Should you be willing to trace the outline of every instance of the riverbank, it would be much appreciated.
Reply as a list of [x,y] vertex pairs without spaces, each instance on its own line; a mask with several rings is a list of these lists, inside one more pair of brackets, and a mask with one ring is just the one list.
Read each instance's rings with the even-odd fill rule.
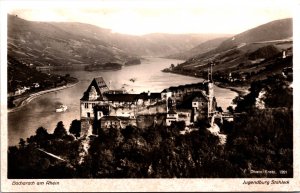
[[22,97],[18,100],[20,100],[16,105],[16,107],[9,109],[7,109],[7,111],[8,113],[17,111],[21,109],[23,107],[28,104],[33,100],[38,97],[45,94],[61,90],[69,88],[74,86],[80,81],[78,80],[75,82],[66,84],[66,85],[50,89],[45,90],[30,94],[27,96]]
[[[232,91],[237,93],[240,96],[244,96],[249,93],[249,90],[247,90],[251,87],[249,86],[230,86],[227,84],[226,84],[219,82],[214,82],[216,86],[219,86],[217,87],[228,89]],[[170,73],[182,75],[192,77],[201,78],[205,79],[207,77],[201,77],[203,76],[189,74],[183,73],[181,73],[174,71],[164,69],[164,70],[161,71],[165,73]]]
[[215,85],[221,88],[224,88],[229,89],[234,92],[235,92],[240,96],[244,96],[248,94],[249,92],[249,90],[250,86],[234,86],[224,85],[224,84],[219,82],[215,82]]

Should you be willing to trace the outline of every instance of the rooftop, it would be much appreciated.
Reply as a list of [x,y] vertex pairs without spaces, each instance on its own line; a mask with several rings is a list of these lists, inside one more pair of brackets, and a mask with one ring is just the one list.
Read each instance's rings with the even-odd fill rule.
[[94,78],[88,88],[84,93],[83,98],[82,96],[81,100],[89,100],[91,88],[94,87],[98,96],[99,97],[95,100],[103,100],[103,92],[108,91],[109,89],[106,84],[103,78],[101,77],[98,77]]
[[105,98],[106,97],[108,101],[126,102],[133,102],[137,100],[138,96],[138,94],[105,94]]
[[115,116],[104,116],[99,120],[102,121],[117,121],[126,120],[130,120],[130,118],[129,117]]
[[200,83],[184,84],[186,85],[173,86],[163,90],[162,92],[174,91],[178,91],[179,90],[184,91],[184,89],[190,88],[194,88],[203,89],[203,91],[206,87],[206,82],[198,82]]
[[194,92],[184,97],[182,102],[178,105],[177,104],[177,109],[191,109],[192,107],[192,103],[196,98],[196,100],[200,100],[202,99],[206,101],[208,100],[206,96],[201,91],[198,91]]

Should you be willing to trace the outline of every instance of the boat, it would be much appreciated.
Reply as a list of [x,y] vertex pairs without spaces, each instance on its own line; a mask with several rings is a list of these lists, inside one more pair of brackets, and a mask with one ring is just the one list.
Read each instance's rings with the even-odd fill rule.
[[60,106],[56,108],[56,112],[65,112],[67,110],[67,106],[65,105],[60,105]]

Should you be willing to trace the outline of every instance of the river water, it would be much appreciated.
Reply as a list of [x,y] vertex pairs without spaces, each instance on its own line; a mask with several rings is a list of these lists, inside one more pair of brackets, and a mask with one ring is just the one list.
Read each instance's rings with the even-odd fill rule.
[[[71,121],[80,118],[80,99],[94,77],[102,76],[111,89],[119,89],[124,86],[127,91],[134,93],[139,93],[144,91],[159,92],[168,87],[191,83],[202,82],[203,79],[168,73],[161,72],[161,70],[173,64],[177,64],[183,62],[179,60],[158,58],[148,58],[142,61],[143,64],[124,67],[120,70],[116,71],[97,71],[89,72],[83,71],[59,72],[57,73],[64,74],[69,73],[70,75],[79,79],[79,83],[70,88],[46,94],[39,97],[33,100],[19,110],[8,114],[8,145],[15,145],[19,143],[20,138],[26,138],[34,134],[37,128],[41,126],[47,129],[49,133],[53,132],[56,126],[57,122],[62,121],[68,131]],[[230,105],[232,100],[238,94],[230,90],[217,87],[215,87],[215,95],[217,100],[218,106],[221,106],[224,110]],[[55,113],[55,107],[59,104],[64,104],[68,106],[67,111],[62,113]],[[130,81],[130,79],[134,79],[136,81]]]

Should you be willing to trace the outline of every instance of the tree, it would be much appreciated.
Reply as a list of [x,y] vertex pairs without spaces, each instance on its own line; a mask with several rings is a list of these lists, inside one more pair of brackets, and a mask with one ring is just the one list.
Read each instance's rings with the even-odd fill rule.
[[36,136],[39,138],[43,138],[49,135],[47,131],[44,127],[39,127],[36,131]]
[[20,147],[24,148],[26,143],[24,139],[22,138],[20,138],[20,142],[19,143]]
[[185,129],[186,126],[185,121],[178,121],[174,122],[174,120],[171,124],[171,128],[178,130],[182,130],[181,131]]
[[70,126],[69,131],[70,133],[74,134],[76,138],[80,137],[81,128],[81,124],[80,120],[79,120],[75,119],[77,120],[73,120]]
[[57,138],[62,138],[67,135],[67,132],[64,126],[62,121],[61,121],[59,122],[58,122],[53,134],[55,134],[53,135]]
[[228,106],[230,107],[227,107],[228,112],[232,113],[233,115],[234,111],[234,110],[232,106]]
[[124,137],[123,136],[121,132],[120,133],[120,129],[113,127],[109,129],[107,136],[107,144],[112,147],[116,147],[122,142]]
[[223,111],[222,107],[218,107],[215,109],[219,112],[223,112]]
[[8,97],[8,104],[7,102],[8,108],[12,108],[15,107],[15,104],[13,103],[15,99],[14,97]]
[[35,136],[31,136],[29,140],[29,142],[33,142],[34,141],[38,143],[39,145],[43,146],[47,144],[47,140],[48,140],[50,135],[49,135],[47,131],[44,127],[40,127],[36,130],[36,134]]

